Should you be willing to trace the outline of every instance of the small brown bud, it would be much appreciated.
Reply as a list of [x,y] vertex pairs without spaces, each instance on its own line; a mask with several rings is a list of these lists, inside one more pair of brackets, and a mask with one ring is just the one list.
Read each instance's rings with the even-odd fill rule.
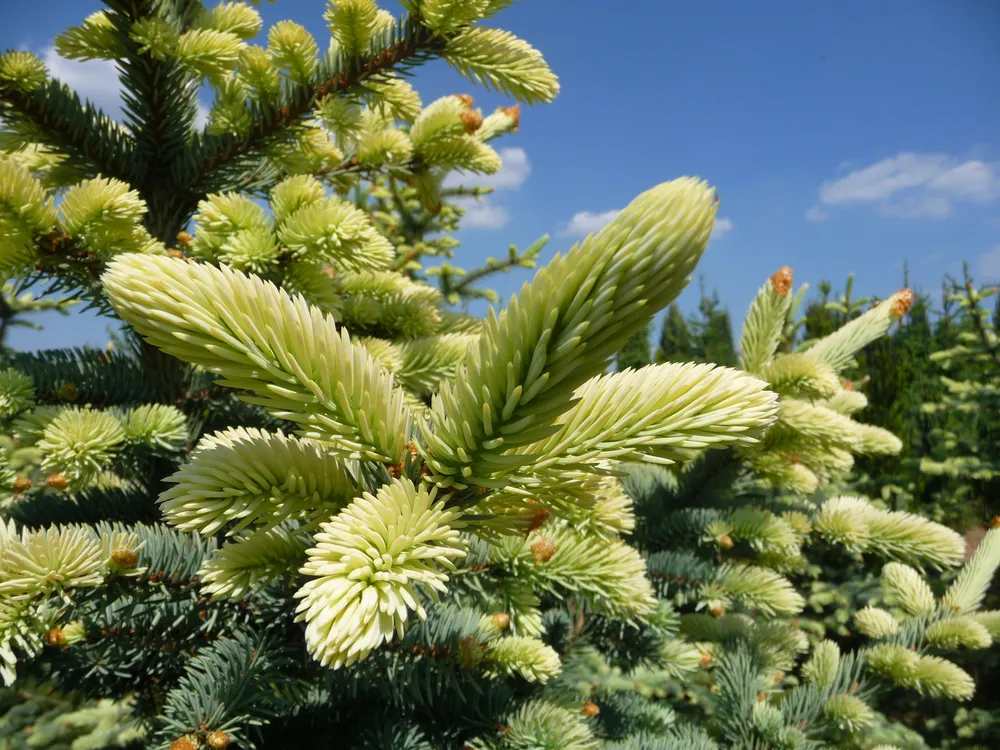
[[544,563],[549,561],[557,551],[557,547],[552,541],[544,537],[540,537],[529,547],[533,553],[535,562],[539,564]]
[[184,251],[179,249],[167,249],[167,255],[174,258],[179,259],[184,259],[185,255]]
[[724,534],[719,538],[718,543],[721,548],[725,550],[729,550],[733,548],[734,544],[733,540],[728,534]]
[[896,319],[902,318],[908,311],[913,303],[914,297],[912,290],[906,288],[898,292],[895,296],[891,309],[891,315]]
[[13,488],[16,494],[29,490],[32,486],[31,480],[26,477],[18,476],[13,480]]
[[78,396],[78,390],[76,385],[72,383],[66,383],[59,387],[57,394],[61,400],[70,401],[74,401]]
[[599,706],[595,703],[591,701],[585,701],[582,709],[582,713],[589,718],[592,718],[598,715],[600,712]]
[[231,740],[228,734],[222,731],[211,731],[206,734],[206,744],[214,750],[225,750],[229,745]]
[[989,526],[993,528],[1000,528],[1000,515],[996,515],[992,517],[990,523],[989,521]]
[[536,510],[527,529],[526,533],[530,533],[537,530],[539,528],[550,518],[551,512],[544,508]]
[[138,556],[134,551],[127,547],[120,547],[111,552],[111,561],[116,567],[125,569],[135,567],[138,562]]
[[62,628],[58,627],[50,630],[46,633],[45,638],[47,644],[53,646],[63,645],[65,642],[65,634]]
[[787,296],[793,284],[793,275],[792,270],[789,266],[785,266],[770,276],[770,280],[772,288],[775,294],[782,297]]
[[475,110],[469,109],[462,113],[461,117],[464,127],[465,133],[470,134],[475,133],[481,126],[483,122],[483,117]]
[[491,615],[491,620],[494,626],[499,630],[504,630],[510,625],[510,616],[504,612],[496,612]]
[[487,648],[486,645],[480,642],[473,636],[468,636],[459,640],[458,651],[458,660],[461,666],[466,669],[472,669],[479,665],[485,657]]
[[725,613],[725,609],[721,604],[717,604],[712,606],[709,610],[710,614],[714,617],[719,618]]
[[842,388],[847,391],[854,391],[855,389],[853,382],[849,380],[842,381]]
[[173,741],[170,746],[170,750],[198,750],[199,743],[197,744],[187,737],[182,737]]
[[757,698],[758,702],[765,702],[766,700],[766,694],[762,692],[758,694]]
[[474,99],[471,95],[465,94],[456,94],[455,97],[464,103],[467,108],[471,108],[474,103]]
[[774,678],[774,682],[777,683],[781,682],[781,681],[784,677],[783,673],[779,671],[775,674]]
[[789,462],[794,465],[801,464],[802,461],[800,456],[796,455],[793,455],[789,456]]
[[46,477],[46,484],[52,488],[61,491],[67,489],[69,483],[67,478],[63,475],[59,473],[54,473]]
[[412,461],[417,461],[420,457],[420,452],[418,447],[415,442],[411,441],[407,446],[407,449],[410,455]]
[[703,652],[700,659],[700,663],[703,668],[708,668],[711,663],[713,662],[713,658],[711,654],[707,652]]
[[194,238],[191,234],[186,231],[182,231],[177,234],[176,238],[179,244],[185,248],[190,248]]
[[515,104],[510,107],[504,108],[501,110],[513,120],[513,128],[518,129],[520,120],[520,110],[519,105]]

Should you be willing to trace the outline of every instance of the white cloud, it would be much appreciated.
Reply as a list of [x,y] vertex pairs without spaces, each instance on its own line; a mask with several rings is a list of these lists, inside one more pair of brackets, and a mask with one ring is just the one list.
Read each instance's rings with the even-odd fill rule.
[[575,214],[570,220],[563,234],[583,237],[593,232],[597,232],[612,220],[620,211],[620,209],[614,209],[605,212],[595,213],[588,211],[582,211]]
[[69,60],[60,56],[53,47],[47,47],[42,55],[50,76],[67,85],[77,93],[82,100],[89,100],[110,117],[117,119],[121,113],[120,88],[117,69],[112,62],[101,60],[81,61]]
[[949,198],[941,195],[923,194],[902,197],[894,201],[876,205],[876,210],[880,215],[892,218],[920,218],[943,219],[948,217],[952,211],[952,203]]
[[498,229],[504,227],[509,221],[510,217],[507,211],[503,206],[493,205],[487,203],[467,205],[466,210],[461,222],[462,228]]
[[982,282],[989,283],[1000,282],[1000,243],[979,257],[978,266],[978,273]]
[[530,163],[524,148],[499,148],[498,153],[502,162],[502,168],[494,175],[481,175],[465,173],[460,171],[451,172],[446,177],[443,184],[446,188],[459,186],[468,187],[478,186],[485,187],[492,187],[498,190],[514,190],[520,188],[530,174]]
[[[448,174],[443,182],[444,188],[465,187],[492,187],[496,191],[514,191],[520,188],[529,176],[531,169],[528,157],[523,148],[506,148],[497,150],[502,162],[501,170],[492,175],[480,175],[455,171]],[[496,192],[479,200],[469,197],[454,199],[455,203],[465,207],[466,211],[461,223],[462,228],[497,229],[504,227],[510,221],[510,216],[506,208],[496,202]]]
[[805,215],[807,220],[817,222],[829,219],[829,215],[821,206],[817,205],[810,208]]
[[734,225],[731,219],[724,217],[722,218],[717,218],[714,224],[711,239],[720,240],[733,229]]
[[[945,218],[952,213],[956,204],[966,202],[985,204],[1000,198],[1000,171],[998,165],[976,160],[960,161],[943,154],[920,154],[905,152],[860,169],[856,169],[842,177],[825,182],[819,188],[820,203],[824,206],[871,205],[880,215],[901,218]],[[806,214],[814,221],[824,212],[819,205]]]

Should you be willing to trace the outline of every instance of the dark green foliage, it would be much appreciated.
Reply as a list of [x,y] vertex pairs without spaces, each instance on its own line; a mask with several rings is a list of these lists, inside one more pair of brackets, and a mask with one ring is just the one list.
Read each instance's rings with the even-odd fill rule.
[[616,362],[618,372],[630,368],[638,368],[652,363],[652,357],[649,340],[650,334],[650,325],[634,334],[628,339],[618,353]]
[[675,722],[674,711],[667,705],[652,702],[636,693],[601,691],[594,695],[591,700],[599,708],[600,712],[597,717],[598,731],[609,739],[620,740],[636,734],[647,734],[651,736],[661,736],[667,733]]
[[113,405],[136,405],[150,402],[153,396],[150,380],[144,372],[142,364],[133,352],[108,351],[89,348],[50,350],[34,353],[18,353],[5,356],[5,365],[14,367],[33,379],[39,404],[63,404],[78,403],[101,407]]
[[731,319],[728,310],[721,304],[717,294],[708,295],[702,282],[701,295],[696,314],[685,319],[676,302],[669,307],[661,329],[656,357],[656,362],[708,362],[731,367],[736,366],[738,359],[734,341]]
[[88,102],[84,104],[76,93],[53,78],[38,90],[25,92],[12,84],[0,83],[0,113],[8,128],[27,140],[50,144],[69,157],[69,166],[130,182],[142,169],[141,154],[106,115]]
[[658,621],[636,626],[616,621],[597,615],[592,615],[585,620],[584,627],[577,636],[585,635],[589,643],[599,649],[608,659],[609,663],[619,668],[626,674],[632,673],[638,667],[656,665],[665,640],[676,634],[678,627],[678,616],[668,607],[664,607]]
[[661,330],[656,358],[658,362],[679,362],[688,361],[693,353],[693,344],[690,329],[678,305],[674,303],[669,307]]
[[267,639],[236,633],[232,637],[219,639],[190,660],[183,675],[167,696],[163,712],[164,718],[158,737],[166,748],[177,737],[188,732],[190,727],[201,727],[207,732],[223,732],[242,746],[253,749],[259,746],[245,735],[246,729],[261,719],[271,719],[279,713],[284,682],[288,679],[290,657]]
[[703,290],[699,308],[701,318],[694,321],[692,329],[698,361],[708,362],[731,367],[736,366],[738,359],[734,342],[731,320],[728,310],[720,304],[717,293],[713,293],[712,297],[708,297]]
[[718,750],[719,746],[701,729],[690,726],[681,726],[664,735],[651,734],[643,732],[618,742],[611,742],[606,745],[606,750]]
[[100,521],[115,521],[125,523],[152,523],[158,520],[161,514],[152,496],[144,489],[131,490],[120,488],[89,488],[70,497],[49,493],[27,495],[12,504],[9,510],[9,516],[18,522],[30,527],[75,523],[96,523]]

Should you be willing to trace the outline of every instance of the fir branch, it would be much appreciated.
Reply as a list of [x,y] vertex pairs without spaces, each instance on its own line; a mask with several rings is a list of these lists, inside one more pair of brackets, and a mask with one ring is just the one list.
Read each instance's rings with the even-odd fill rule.
[[32,140],[50,146],[68,158],[67,167],[79,166],[89,174],[99,174],[131,183],[143,170],[142,156],[131,137],[107,116],[91,103],[82,104],[78,95],[67,86],[51,79],[41,88],[28,93],[7,82],[0,82],[0,112],[8,126],[21,131]]
[[147,217],[149,232],[162,241],[171,244],[188,219],[187,205],[178,199],[179,188],[187,183],[170,181],[170,165],[186,151],[196,116],[198,82],[175,58],[159,59],[148,53],[140,54],[141,45],[131,35],[134,22],[147,17],[161,17],[173,27],[182,28],[194,20],[202,4],[189,2],[162,3],[157,0],[108,0],[109,18],[114,25],[124,53],[117,61],[123,93],[124,109],[143,160],[140,180],[132,180],[151,209]]
[[[486,263],[482,266],[461,276],[461,280],[456,283],[452,280],[453,274],[442,272],[440,281],[442,294],[448,299],[453,302],[462,297],[473,296],[482,296],[494,301],[497,295],[473,289],[472,285],[481,280],[494,274],[510,272],[513,268],[533,268],[538,255],[548,242],[550,236],[545,234],[523,251],[518,251],[516,245],[510,245],[508,249],[508,257],[500,261],[493,258],[488,258]],[[457,298],[452,299],[455,294]]]
[[376,36],[366,54],[350,57],[337,54],[323,61],[308,84],[292,84],[281,100],[273,103],[254,103],[250,108],[251,129],[240,135],[210,135],[196,138],[190,149],[178,158],[173,167],[175,184],[191,185],[194,193],[220,192],[243,187],[246,173],[257,171],[257,166],[269,146],[289,136],[290,128],[310,113],[324,96],[357,94],[364,90],[364,83],[392,69],[405,69],[422,63],[444,50],[446,40],[420,24],[411,17],[404,17],[395,25]]

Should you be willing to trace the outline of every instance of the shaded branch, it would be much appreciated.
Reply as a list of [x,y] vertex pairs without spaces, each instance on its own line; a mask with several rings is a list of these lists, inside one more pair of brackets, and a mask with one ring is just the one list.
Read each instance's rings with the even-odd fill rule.
[[143,170],[134,141],[106,115],[88,101],[85,106],[77,94],[53,78],[37,91],[24,92],[9,84],[0,84],[0,114],[15,129],[66,156],[70,166],[78,166],[95,175],[99,174],[132,183]]

